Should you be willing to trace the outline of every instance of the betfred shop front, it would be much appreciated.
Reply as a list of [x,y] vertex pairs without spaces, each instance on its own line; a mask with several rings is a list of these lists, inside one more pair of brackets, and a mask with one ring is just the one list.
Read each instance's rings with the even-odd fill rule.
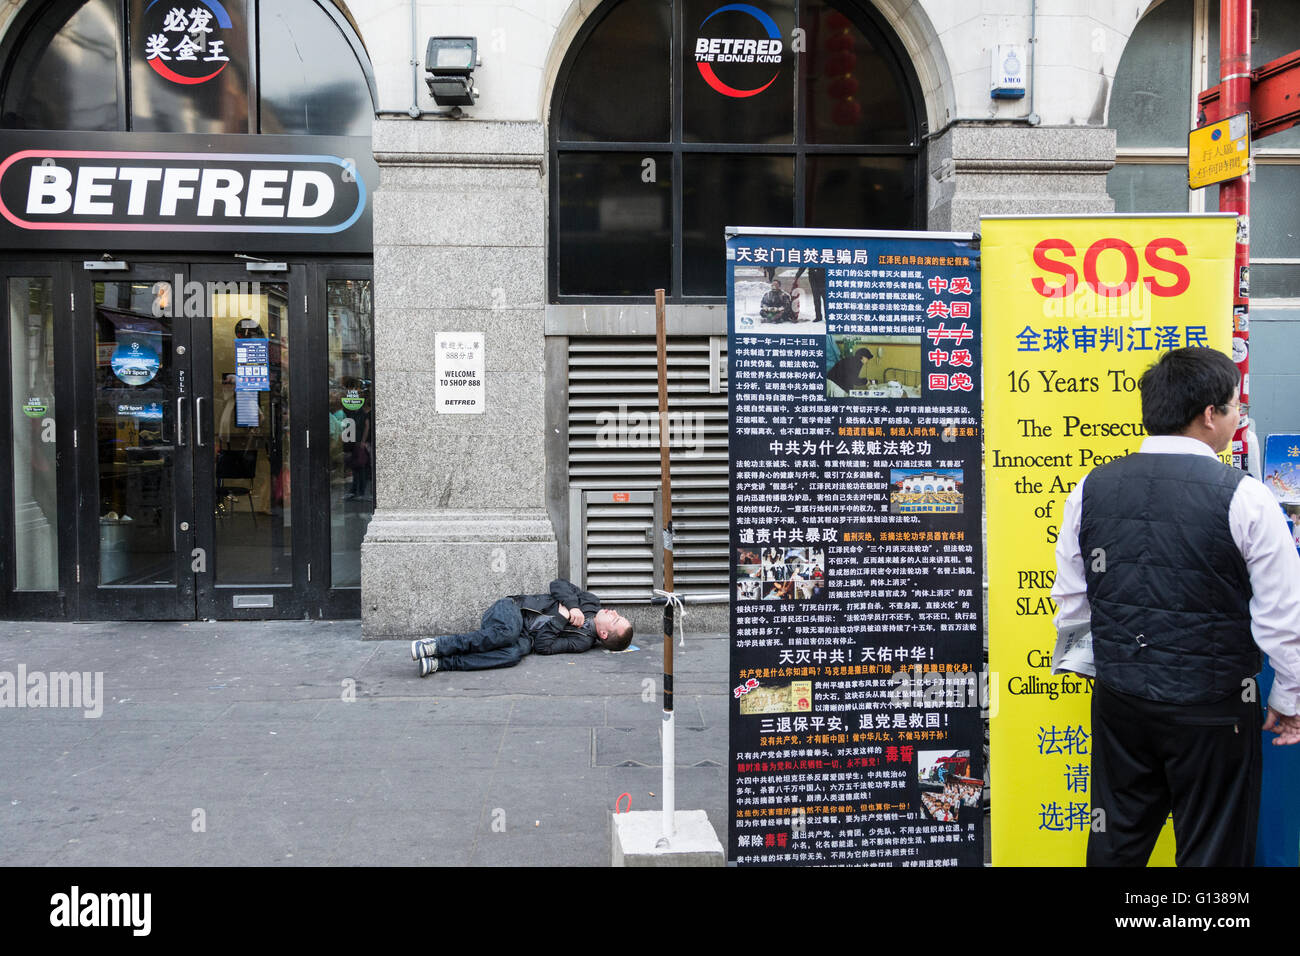
[[[374,86],[352,27],[333,5],[312,0],[171,4],[91,0],[40,5],[10,26],[4,39],[4,124],[0,137],[0,291],[6,322],[0,341],[0,374],[10,407],[0,424],[0,601],[5,618],[135,619],[343,617],[359,615],[360,545],[374,507],[373,316],[370,207],[376,178],[369,141]],[[284,40],[334,56],[330,76],[280,70],[272,53]]]

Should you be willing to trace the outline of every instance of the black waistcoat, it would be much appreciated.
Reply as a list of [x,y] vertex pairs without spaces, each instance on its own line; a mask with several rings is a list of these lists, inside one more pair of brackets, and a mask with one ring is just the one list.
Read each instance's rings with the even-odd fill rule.
[[1206,456],[1190,454],[1133,454],[1097,468],[1086,477],[1082,502],[1080,545],[1085,568],[1098,679],[1115,690],[1146,699],[1179,704],[1211,702],[1242,691],[1242,680],[1259,672],[1259,654],[1251,636],[1249,602],[1252,592],[1246,565],[1232,537],[1229,524],[1230,501],[1244,473]]

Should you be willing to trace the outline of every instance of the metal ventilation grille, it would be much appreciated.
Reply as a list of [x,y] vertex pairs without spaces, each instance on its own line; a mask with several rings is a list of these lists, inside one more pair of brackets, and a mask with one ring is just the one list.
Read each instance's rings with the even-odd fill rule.
[[[668,396],[671,446],[675,589],[687,593],[725,591],[728,581],[728,441],[725,337],[670,338],[668,345]],[[570,337],[568,355],[569,419],[568,470],[570,489],[634,490],[659,488],[659,444],[652,422],[658,404],[655,338],[649,337]],[[585,586],[610,601],[649,601],[654,580],[653,546],[645,535],[654,515],[648,505],[589,505],[585,533]]]

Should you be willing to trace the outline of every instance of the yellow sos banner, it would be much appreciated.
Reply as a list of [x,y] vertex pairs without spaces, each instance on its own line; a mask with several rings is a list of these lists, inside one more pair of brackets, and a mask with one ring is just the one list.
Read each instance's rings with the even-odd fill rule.
[[[1230,352],[1235,216],[1225,215],[983,219],[981,228],[990,683],[998,682],[990,729],[990,766],[998,796],[992,816],[992,857],[994,865],[1083,865],[1089,829],[1104,822],[1093,815],[1090,797],[1090,680],[1069,673],[1053,677],[1055,548],[1064,501],[1079,479],[1097,465],[1138,450],[1144,437],[1138,381],[1145,369],[1172,347],[1203,346]],[[1151,862],[1172,864],[1173,834],[1167,826]]]

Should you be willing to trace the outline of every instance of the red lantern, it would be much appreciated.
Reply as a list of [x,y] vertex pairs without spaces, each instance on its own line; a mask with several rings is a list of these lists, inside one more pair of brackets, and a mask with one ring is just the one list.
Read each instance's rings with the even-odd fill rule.
[[855,54],[850,52],[842,52],[833,54],[827,58],[826,65],[824,69],[825,74],[830,77],[841,76],[851,74],[856,64],[857,58]]
[[855,126],[860,122],[862,115],[862,107],[855,99],[846,99],[835,104],[832,110],[832,119],[835,124],[841,126]]
[[845,99],[854,95],[859,90],[859,83],[857,79],[852,76],[842,76],[835,79],[829,84],[828,91],[831,97],[835,99]]

